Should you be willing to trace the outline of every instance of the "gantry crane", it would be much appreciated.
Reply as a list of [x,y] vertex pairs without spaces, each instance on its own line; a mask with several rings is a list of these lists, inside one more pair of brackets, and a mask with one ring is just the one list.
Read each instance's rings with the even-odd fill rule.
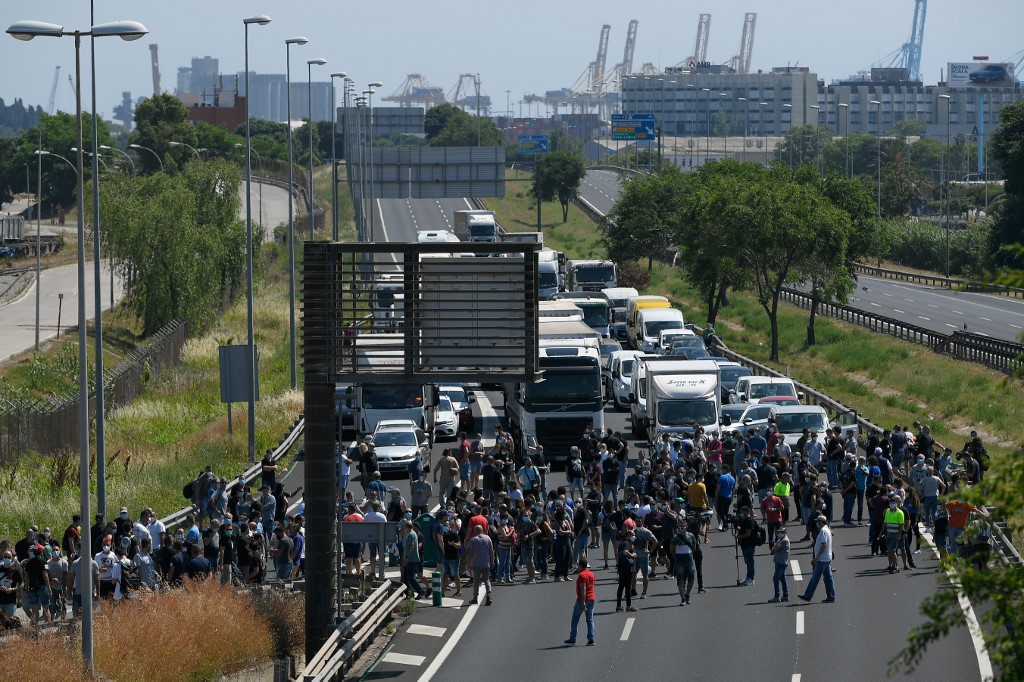
[[55,106],[55,98],[58,85],[60,69],[60,65],[56,65],[50,93],[48,102],[47,111],[48,115],[53,115]]
[[161,81],[158,60],[158,44],[150,44],[152,77],[153,81],[153,93],[155,97],[162,93],[161,86]]
[[752,54],[757,13],[746,13],[741,38],[739,53],[726,63],[734,69],[735,73],[742,74],[749,73],[752,58]]
[[586,107],[590,106],[595,101],[600,101],[603,89],[608,42],[611,26],[605,23],[601,30],[596,61],[591,62],[573,86],[571,92],[576,101]]
[[693,71],[702,62],[706,61],[707,50],[708,46],[711,18],[711,14],[700,14],[698,24],[696,39],[693,54],[680,63],[676,65],[675,69],[687,69]]
[[[622,81],[632,73],[638,21],[634,19],[629,23],[622,61],[606,73],[601,82],[608,85],[604,88],[606,93],[621,93]],[[604,99],[607,107],[608,101],[607,95]]]
[[927,6],[927,0],[915,0],[915,5],[912,28],[909,40],[896,50],[874,64],[890,68],[906,68],[909,81],[922,81],[921,66],[923,39]]
[[408,74],[402,85],[389,96],[382,97],[383,101],[396,102],[402,107],[410,107],[416,104],[421,104],[427,109],[445,102],[444,92],[441,88],[433,85],[423,76],[418,74]]

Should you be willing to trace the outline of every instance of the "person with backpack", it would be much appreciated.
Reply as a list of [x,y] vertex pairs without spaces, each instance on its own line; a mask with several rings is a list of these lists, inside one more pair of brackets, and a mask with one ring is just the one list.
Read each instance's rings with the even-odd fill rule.
[[584,486],[585,470],[579,447],[574,446],[570,449],[569,460],[566,467],[566,474],[568,481],[568,492],[571,497],[578,490],[581,497],[585,494]]
[[754,586],[755,568],[754,554],[758,545],[757,526],[749,506],[744,506],[740,508],[736,519],[733,524],[733,534],[739,544],[746,568],[746,578],[740,585],[747,586]]
[[613,456],[607,455],[600,464],[603,485],[602,486],[602,495],[605,500],[611,499],[616,506],[618,502],[618,487],[617,483],[619,478],[620,462]]
[[534,465],[531,457],[526,457],[521,468],[518,470],[517,475],[523,491],[523,496],[533,496],[534,499],[540,499],[540,486],[541,478],[539,470]]
[[695,573],[694,555],[698,548],[698,541],[694,534],[684,526],[680,526],[672,538],[671,543],[672,552],[674,556],[674,573],[680,598],[680,606],[690,605],[690,595],[694,583]]

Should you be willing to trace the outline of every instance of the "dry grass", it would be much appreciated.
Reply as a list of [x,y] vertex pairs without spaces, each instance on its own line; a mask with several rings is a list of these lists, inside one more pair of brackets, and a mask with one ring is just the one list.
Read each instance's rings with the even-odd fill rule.
[[0,670],[5,670],[11,678],[22,675],[57,680],[67,680],[86,679],[82,672],[81,648],[69,647],[62,635],[52,634],[37,636],[33,633],[24,632],[9,638],[0,648]]
[[274,590],[254,590],[249,594],[253,608],[267,620],[273,637],[275,657],[281,657],[294,653],[303,652],[305,645],[305,604],[303,595],[298,592]]

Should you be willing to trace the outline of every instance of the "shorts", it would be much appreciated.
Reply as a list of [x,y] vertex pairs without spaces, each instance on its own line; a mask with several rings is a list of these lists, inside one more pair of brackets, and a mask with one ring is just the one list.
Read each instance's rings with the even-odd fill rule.
[[14,617],[16,613],[17,605],[15,604],[2,604],[0,607],[0,611],[5,617],[10,618]]
[[345,560],[354,560],[361,557],[361,550],[362,548],[360,543],[344,543],[343,547]]
[[470,465],[470,469],[471,473],[475,474],[479,474],[482,472],[483,462],[482,460],[477,460],[475,461],[471,460]]
[[948,548],[948,537],[945,533],[940,535],[935,535],[934,540],[937,548],[945,550]]
[[900,538],[900,534],[896,533],[888,533],[886,536],[886,548],[887,552],[895,552],[901,545]]
[[369,556],[372,560],[377,558],[379,551],[379,543],[368,543],[369,551]]
[[34,592],[28,592],[28,603],[29,607],[36,607],[40,606],[47,607],[49,606],[49,595],[47,589],[40,588],[40,589]]
[[615,536],[614,531],[602,529],[601,534],[601,538],[602,542],[609,542],[613,540]]
[[692,554],[676,554],[675,569],[675,576],[678,587],[682,587],[687,583],[694,583],[696,572]]
[[471,465],[467,462],[460,465],[459,470],[459,476],[461,481],[468,481],[470,476],[471,469]]
[[459,559],[446,560],[443,561],[443,575],[455,578],[459,578]]
[[649,555],[642,555],[638,554],[636,560],[636,572],[642,576],[647,577],[650,571],[650,559]]

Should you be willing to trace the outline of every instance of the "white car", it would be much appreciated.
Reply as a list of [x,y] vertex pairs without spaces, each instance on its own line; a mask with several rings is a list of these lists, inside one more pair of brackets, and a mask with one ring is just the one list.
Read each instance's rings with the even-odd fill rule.
[[451,399],[445,395],[439,395],[434,431],[436,439],[456,439],[459,427],[459,416],[455,408]]
[[630,402],[629,396],[631,391],[631,374],[637,357],[643,354],[638,351],[622,350],[613,352],[609,355],[607,377],[607,394],[612,400],[616,410],[629,410]]
[[390,471],[404,471],[413,460],[418,457],[426,467],[429,462],[430,453],[428,436],[412,420],[380,420],[377,425],[371,438],[377,456],[378,466],[382,473]]

